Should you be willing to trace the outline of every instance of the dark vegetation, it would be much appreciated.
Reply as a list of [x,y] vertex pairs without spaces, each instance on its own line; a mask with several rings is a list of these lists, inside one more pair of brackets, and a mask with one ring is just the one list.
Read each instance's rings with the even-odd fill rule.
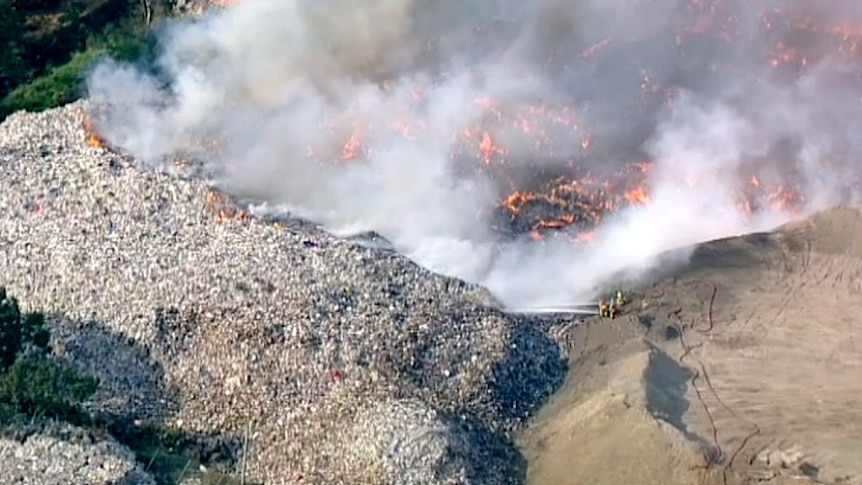
[[[33,432],[38,432],[39,425],[50,421],[67,423],[84,429],[95,437],[110,436],[134,451],[143,468],[153,474],[159,483],[171,484],[192,476],[199,476],[204,484],[232,485],[241,482],[229,473],[221,471],[232,465],[236,446],[218,437],[193,436],[157,423],[142,425],[131,420],[115,416],[96,415],[87,411],[86,404],[100,385],[97,379],[79,374],[66,364],[52,356],[51,339],[44,314],[38,313],[22,313],[17,300],[0,287],[0,434],[21,439]],[[200,467],[203,463],[207,469],[201,476]]]
[[38,111],[62,105],[75,100],[82,94],[82,77],[93,62],[106,55],[125,61],[136,61],[155,53],[154,26],[173,13],[176,0],[0,0],[0,120],[18,110]]
[[0,288],[0,419],[6,420],[13,419],[17,415],[42,416],[67,420],[78,420],[82,416],[78,405],[95,392],[98,382],[91,378],[78,376],[71,370],[48,359],[51,349],[49,344],[50,336],[44,325],[45,319],[41,313],[21,314],[16,300],[7,295],[5,289]]
[[[197,475],[204,484],[235,485],[241,481],[223,470],[231,466],[236,446],[219,437],[197,436],[181,432],[158,423],[141,424],[119,416],[97,415],[88,411],[86,404],[99,387],[98,379],[83,375],[53,356],[45,314],[36,312],[22,313],[17,301],[0,285],[0,435],[22,439],[49,422],[64,422],[83,429],[94,437],[110,436],[134,451],[139,462],[161,483],[169,484]],[[83,78],[94,62],[106,56],[123,61],[148,62],[156,53],[155,32],[160,22],[174,14],[176,0],[0,0],[0,121],[17,110],[39,111],[72,102],[83,94]],[[206,465],[206,471],[201,474],[199,465]]]

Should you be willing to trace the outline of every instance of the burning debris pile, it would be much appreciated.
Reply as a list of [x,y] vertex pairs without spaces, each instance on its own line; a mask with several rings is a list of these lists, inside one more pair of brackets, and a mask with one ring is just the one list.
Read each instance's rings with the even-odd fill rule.
[[615,173],[609,181],[599,182],[588,174],[576,177],[561,177],[545,183],[534,191],[518,191],[507,197],[495,212],[496,222],[494,228],[501,233],[512,236],[529,232],[534,240],[543,240],[545,232],[563,229],[574,229],[573,242],[590,242],[593,236],[592,230],[599,225],[604,217],[626,207],[649,203],[649,197],[643,185],[645,178],[642,173],[648,169],[649,165],[632,165],[629,169]]
[[[223,191],[212,188],[207,192],[206,201],[202,209],[216,221],[222,223],[231,221],[244,222],[249,220],[252,216],[243,203],[233,196]],[[115,152],[119,152],[117,148],[111,146],[97,131],[93,117],[86,115],[82,117],[82,124],[86,138],[87,145],[92,148]],[[178,173],[188,176],[196,173],[200,175],[200,161],[178,157],[174,157],[171,161],[171,167]]]
[[99,149],[107,149],[108,144],[98,131],[93,116],[83,116],[81,121],[86,138],[87,145],[92,148]]
[[[674,45],[673,62],[680,67],[676,84],[659,85],[652,80],[648,67],[639,70],[642,77],[639,96],[642,102],[631,116],[636,119],[657,106],[672,107],[679,92],[697,87],[686,84],[685,79],[701,79],[714,75],[746,76],[753,85],[765,83],[760,77],[773,75],[798,82],[815,64],[823,63],[845,69],[849,66],[859,75],[861,71],[859,46],[862,39],[862,28],[820,24],[810,10],[799,4],[794,8],[767,9],[759,20],[760,27],[750,31],[742,25],[746,20],[739,17],[737,4],[730,0],[682,1],[688,11],[679,24],[662,32],[668,44]],[[649,204],[651,193],[649,171],[655,162],[637,163],[622,159],[615,163],[623,167],[605,177],[593,177],[585,167],[605,166],[614,160],[598,160],[608,154],[600,145],[614,143],[613,139],[600,140],[587,133],[579,133],[581,151],[564,164],[568,172],[530,188],[511,184],[511,191],[498,206],[494,219],[494,228],[507,236],[530,233],[534,240],[542,240],[547,232],[564,230],[575,243],[593,241],[593,231],[605,217],[628,207]],[[764,211],[779,211],[797,215],[806,203],[804,189],[792,180],[799,174],[792,165],[796,154],[789,154],[787,159],[758,160],[751,162],[736,175],[738,188],[734,196],[741,213],[751,215]],[[771,67],[771,73],[756,68],[747,70],[734,59],[710,59],[710,65],[701,61],[704,45],[751,42],[759,34],[774,46],[763,53],[762,64]],[[473,146],[486,170],[507,171],[506,148],[498,145],[488,132],[482,132],[481,141],[473,140]],[[603,55],[619,43],[617,39],[607,38],[581,52],[580,59],[586,63],[601,63]],[[523,134],[535,137],[535,146],[549,146],[553,139],[520,118]],[[777,165],[785,170],[767,184],[758,171],[773,172]],[[580,126],[575,120],[557,115],[553,121],[571,127]],[[697,184],[709,181],[679,180],[680,185],[695,189]],[[533,173],[541,173],[540,167],[534,167]]]
[[[648,172],[653,164],[632,164],[602,180],[588,176],[562,177],[546,182],[533,191],[517,191],[507,197],[494,213],[495,221],[494,230],[511,238],[528,232],[534,241],[542,241],[551,233],[561,233],[575,243],[589,243],[594,241],[594,231],[604,219],[627,208],[642,206],[650,204]],[[798,214],[805,201],[802,191],[789,185],[765,186],[756,175],[741,185],[734,197],[741,214],[752,215],[765,210],[783,211],[793,215]]]
[[[562,231],[575,242],[593,241],[593,231],[605,217],[629,207],[647,205],[650,201],[650,167],[662,160],[633,161],[645,157],[639,149],[621,156],[613,151],[614,139],[593,137],[569,107],[544,104],[527,104],[513,109],[488,98],[476,98],[475,103],[483,112],[479,123],[452,136],[452,158],[459,160],[461,171],[488,177],[504,192],[491,218],[494,231],[509,238],[529,233],[534,240],[542,240],[549,232]],[[650,112],[673,106],[680,92],[698,87],[694,84],[712,76],[745,76],[754,85],[765,82],[762,75],[798,80],[816,63],[857,62],[862,30],[817,24],[811,12],[803,8],[765,9],[754,30],[744,25],[737,4],[730,0],[681,1],[685,14],[651,41],[673,46],[672,61],[680,70],[667,84],[658,84],[640,58],[630,67],[640,75],[639,93],[631,97],[642,100],[638,105],[629,107],[633,119],[650,118]],[[753,215],[766,210],[798,214],[806,202],[804,189],[792,182],[792,169],[772,177],[769,184],[758,171],[773,172],[776,165],[786,167],[793,159],[752,161],[736,175],[738,188],[734,196],[741,214]],[[773,46],[762,53],[762,64],[770,70],[750,69],[733,59],[704,57],[704,50],[715,44],[742,43],[765,40]],[[581,51],[577,61],[585,65],[614,62],[627,47],[625,39],[607,38]],[[339,153],[327,153],[348,163],[374,156],[364,144],[364,134],[374,128],[355,122]],[[413,122],[409,116],[392,122],[389,128],[410,140],[420,139],[429,127]],[[412,90],[412,102],[420,107],[424,100],[423,89],[417,86]],[[608,175],[593,174],[589,167],[602,167],[619,166]],[[693,190],[706,181],[681,180],[676,182]],[[514,153],[509,146],[532,146],[532,153]],[[545,159],[561,160],[552,171],[544,171]],[[589,92],[584,99],[574,99],[571,105],[589,104]],[[321,150],[309,148],[308,153],[320,162]],[[390,82],[382,82],[381,91],[391,91]]]
[[[662,206],[667,220],[716,220],[689,233],[685,242],[654,240],[656,249],[723,234],[735,234],[837,203],[831,195],[844,185],[861,183],[853,165],[860,154],[851,134],[862,127],[862,57],[862,10],[837,1],[647,0],[606,0],[475,3],[468,9],[460,2],[425,3],[408,0],[378,0],[369,3],[225,2],[223,15],[176,31],[169,37],[162,65],[174,87],[123,66],[106,65],[92,74],[88,87],[93,100],[108,107],[105,138],[140,157],[164,160],[201,144],[194,139],[217,139],[217,147],[208,149],[213,172],[226,176],[241,194],[321,216],[320,224],[374,230],[393,240],[402,235],[414,242],[436,237],[473,242],[561,237],[581,244],[605,239],[603,231],[619,214]],[[279,14],[290,20],[270,24]]]

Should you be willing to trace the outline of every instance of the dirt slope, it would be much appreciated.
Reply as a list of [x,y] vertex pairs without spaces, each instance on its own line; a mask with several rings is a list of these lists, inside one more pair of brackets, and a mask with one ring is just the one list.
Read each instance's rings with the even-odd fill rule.
[[530,464],[529,483],[581,484],[811,483],[862,483],[862,210],[841,207],[767,233],[716,241],[699,246],[687,267],[660,278],[634,298],[623,317],[611,322],[591,321],[568,332],[571,367],[569,382],[520,440]]

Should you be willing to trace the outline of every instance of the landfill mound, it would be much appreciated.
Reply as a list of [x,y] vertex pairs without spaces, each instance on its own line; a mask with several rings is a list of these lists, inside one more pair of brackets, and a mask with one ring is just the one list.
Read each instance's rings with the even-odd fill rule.
[[564,335],[570,351],[569,381],[520,441],[529,462],[528,483],[679,484],[704,483],[862,483],[862,433],[862,380],[858,379],[862,368],[862,315],[859,296],[862,291],[862,211],[857,208],[835,208],[769,232],[719,240],[698,246],[689,263],[635,292],[620,319],[591,320]]
[[[0,125],[0,280],[28,311],[38,310],[50,315],[54,354],[101,383],[87,410],[95,416],[152,424],[186,436],[210,436],[238,445],[223,453],[245,483],[522,484],[526,464],[509,437],[525,423],[562,381],[566,369],[558,347],[532,317],[502,314],[488,290],[433,273],[388,250],[334,237],[308,224],[257,217],[240,210],[229,197],[202,181],[141,168],[135,161],[91,141],[82,126],[89,104],[84,101],[40,113],[15,113]],[[31,446],[9,446],[0,463],[0,475],[17,477],[34,462],[44,466],[21,479],[41,483],[79,483],[76,460],[61,460],[44,452],[50,437],[35,437]],[[116,483],[91,477],[87,483]],[[80,456],[101,456],[85,449]]]

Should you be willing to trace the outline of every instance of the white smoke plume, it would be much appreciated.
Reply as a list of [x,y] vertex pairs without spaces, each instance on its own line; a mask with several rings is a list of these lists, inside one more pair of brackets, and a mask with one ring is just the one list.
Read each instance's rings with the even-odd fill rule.
[[[416,261],[437,271],[487,285],[506,305],[517,306],[587,298],[622,271],[636,272],[655,264],[657,253],[696,242],[769,228],[790,218],[789,213],[767,209],[752,215],[740,210],[735,194],[751,176],[772,186],[791,184],[805,196],[804,213],[838,203],[856,202],[859,175],[852,161],[862,153],[861,62],[855,52],[857,36],[846,28],[862,24],[862,6],[839,1],[581,0],[458,0],[241,0],[217,15],[169,24],[161,35],[161,55],[154,67],[101,63],[88,78],[88,96],[104,109],[98,126],[105,139],[155,166],[177,153],[200,152],[225,190],[303,215],[339,233],[375,230]],[[598,174],[612,172],[627,163],[647,160],[655,164],[648,174],[649,202],[605,218],[591,246],[577,246],[558,238],[539,244],[525,236],[502,244],[489,214],[513,191],[565,173],[572,161]],[[215,151],[202,144],[208,139],[219,143]]]

